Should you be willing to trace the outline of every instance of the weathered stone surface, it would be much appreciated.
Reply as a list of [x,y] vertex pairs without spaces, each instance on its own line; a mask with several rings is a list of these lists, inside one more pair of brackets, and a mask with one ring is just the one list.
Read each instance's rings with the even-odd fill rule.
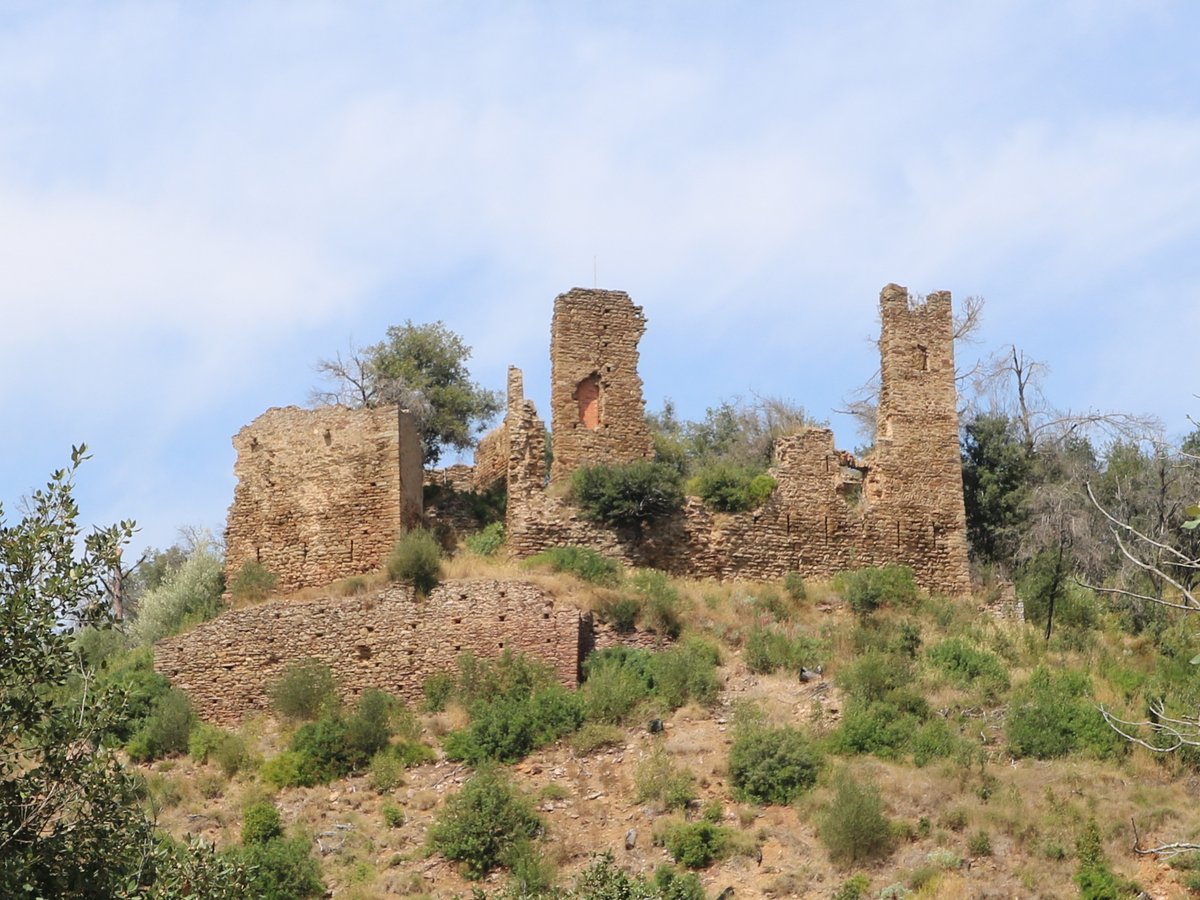
[[420,523],[422,511],[422,457],[419,439],[411,414],[392,406],[369,409],[329,407],[312,410],[293,407],[270,409],[241,430],[232,440],[238,456],[234,469],[238,479],[226,527],[226,571],[230,581],[247,561],[258,561],[278,577],[281,591],[326,585],[338,579],[380,569],[399,534]]
[[[423,681],[436,672],[453,671],[458,655],[468,650],[483,658],[496,658],[507,649],[538,658],[550,665],[563,684],[575,686],[579,676],[581,613],[529,583],[473,580],[447,583],[435,589],[427,600],[413,597],[411,589],[395,585],[373,595],[299,602],[278,600],[228,612],[186,634],[159,642],[155,647],[155,668],[188,694],[202,719],[229,725],[269,707],[268,689],[290,665],[310,657],[328,664],[349,701],[369,687],[387,691],[414,703],[421,701]],[[622,642],[622,638],[604,635],[604,644]]]
[[551,421],[553,448],[551,480],[557,482],[587,463],[625,463],[653,457],[653,440],[646,422],[641,379],[638,373],[638,343],[645,329],[645,316],[625,292],[575,288],[556,297],[551,330]]

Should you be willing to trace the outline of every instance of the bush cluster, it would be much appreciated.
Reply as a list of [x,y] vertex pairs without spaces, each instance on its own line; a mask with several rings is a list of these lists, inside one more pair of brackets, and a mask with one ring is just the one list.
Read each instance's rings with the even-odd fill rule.
[[720,460],[699,470],[687,483],[687,493],[701,498],[705,505],[718,512],[734,513],[746,511],[760,506],[776,488],[776,480],[761,469]]
[[912,605],[917,600],[919,593],[912,568],[905,566],[890,565],[876,568],[872,567],[841,573],[834,580],[835,587],[843,594],[853,612],[860,616],[868,616],[885,603],[895,607]]
[[468,551],[480,556],[491,557],[496,555],[503,546],[506,538],[505,529],[503,522],[493,522],[477,533],[468,536],[463,540]]
[[751,629],[746,637],[742,652],[742,659],[751,671],[767,675],[780,669],[797,672],[803,667],[814,668],[821,660],[827,650],[823,641],[798,631],[788,632],[772,626],[758,626]]
[[650,755],[638,765],[634,775],[637,803],[654,802],[661,803],[666,810],[685,810],[696,798],[695,776],[690,770],[676,766],[661,746],[656,746]]
[[716,670],[720,660],[716,646],[699,639],[689,639],[666,650],[652,651],[623,647],[607,648],[589,655],[584,665],[585,683],[582,691],[584,707],[590,720],[615,724],[622,722],[645,702],[663,709],[674,710],[689,702],[710,704],[720,690]]
[[639,529],[646,525],[652,525],[676,512],[684,502],[679,469],[668,463],[645,461],[638,461],[629,464],[583,466],[572,475],[571,498],[586,518],[614,527]]
[[978,686],[991,696],[1007,690],[1010,684],[1008,673],[1000,659],[993,653],[973,646],[962,637],[952,637],[929,648],[925,653],[934,666],[946,673],[957,683],[963,686]]
[[704,900],[706,895],[698,876],[692,873],[682,873],[667,864],[657,867],[651,882],[642,876],[628,874],[615,865],[612,853],[607,851],[594,858],[593,862],[578,875],[573,887],[562,895],[565,900]]
[[1098,758],[1114,757],[1126,751],[1126,744],[1107,724],[1091,700],[1091,682],[1088,674],[1074,670],[1064,670],[1057,674],[1040,665],[1033,673],[1028,682],[1014,690],[1006,726],[1010,752],[1016,757],[1053,758],[1073,752],[1083,752]]
[[135,640],[144,646],[148,646],[159,640],[177,633],[185,628],[214,617],[222,608],[221,598],[224,588],[223,559],[212,542],[202,541],[178,568],[168,572],[161,584],[145,593],[138,601],[130,631]]
[[438,814],[429,832],[429,846],[446,858],[462,864],[463,872],[468,878],[479,879],[498,867],[507,864],[515,850],[545,827],[526,799],[522,797],[501,773],[492,767],[483,767],[467,780],[459,791],[448,799]]
[[387,571],[391,580],[411,585],[418,595],[426,596],[439,584],[442,574],[442,549],[436,538],[429,532],[423,529],[415,529],[408,532],[397,541],[388,558]]
[[876,785],[857,781],[844,771],[836,780],[834,796],[818,820],[818,835],[826,846],[834,863],[849,865],[884,855],[891,846],[891,825],[885,814],[881,793]]
[[288,667],[278,681],[271,685],[268,692],[275,712],[286,720],[315,720],[329,705],[337,705],[337,686],[332,672],[327,665],[316,659],[310,658]]
[[769,728],[755,723],[738,727],[729,757],[730,782],[739,799],[762,804],[786,805],[791,803],[814,785],[822,765],[821,754],[803,733],[793,727]]

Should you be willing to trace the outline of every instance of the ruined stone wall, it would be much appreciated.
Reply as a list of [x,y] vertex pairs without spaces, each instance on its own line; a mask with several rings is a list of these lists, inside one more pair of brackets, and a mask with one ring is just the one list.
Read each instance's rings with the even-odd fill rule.
[[958,440],[950,295],[933,294],[923,303],[911,304],[905,289],[889,284],[881,294],[881,358],[883,382],[876,449],[866,460],[836,449],[831,430],[812,427],[778,440],[772,472],[778,487],[759,509],[734,515],[713,513],[692,497],[677,515],[645,534],[618,532],[581,519],[564,499],[544,490],[537,475],[521,477],[531,461],[515,449],[542,429],[531,404],[508,420],[513,449],[509,469],[508,543],[513,555],[529,556],[550,546],[587,545],[631,565],[651,566],[676,574],[700,577],[774,579],[794,570],[807,577],[827,577],[850,568],[897,563],[911,566],[924,589],[955,596],[968,592],[969,582]]
[[420,523],[422,474],[419,437],[410,415],[393,406],[373,409],[323,408],[319,409],[273,408],[235,434],[237,484],[226,527],[226,574],[231,582],[246,561],[257,561],[277,576],[279,590],[288,592],[309,586],[324,586],[338,579],[379,569],[401,531]]
[[392,586],[374,595],[298,602],[278,600],[228,612],[188,633],[161,641],[155,647],[155,668],[189,696],[202,719],[227,726],[269,708],[268,689],[290,665],[311,657],[328,664],[349,701],[368,688],[378,688],[417,704],[422,698],[422,684],[433,673],[451,671],[459,654],[468,650],[483,658],[496,658],[506,649],[536,657],[550,665],[564,684],[575,686],[579,674],[581,614],[529,583],[476,580],[447,583],[434,590],[428,599],[415,598],[408,587]]
[[503,424],[483,437],[476,448],[474,466],[472,472],[471,489],[480,492],[486,492],[506,477],[510,448],[507,429]]
[[556,483],[586,463],[625,463],[653,457],[653,440],[646,422],[641,379],[637,371],[639,342],[645,330],[645,316],[625,292],[575,288],[556,297],[551,330],[551,423],[553,446],[551,480]]

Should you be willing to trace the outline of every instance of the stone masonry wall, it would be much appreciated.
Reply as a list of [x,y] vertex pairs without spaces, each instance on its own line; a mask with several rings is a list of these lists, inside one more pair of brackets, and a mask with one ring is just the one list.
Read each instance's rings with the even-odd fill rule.
[[237,452],[235,471],[238,479],[226,527],[226,574],[230,582],[247,561],[257,561],[277,576],[279,589],[286,592],[309,586],[323,586],[344,577],[379,569],[399,534],[420,522],[422,479],[420,439],[409,415],[392,406],[373,409],[324,408],[307,410],[294,407],[270,409],[239,431],[232,441]]
[[581,519],[566,501],[544,490],[536,477],[521,477],[530,461],[514,449],[533,436],[524,432],[541,427],[532,405],[507,421],[514,450],[509,469],[508,539],[510,552],[521,558],[551,546],[586,545],[633,565],[650,566],[676,574],[700,577],[773,579],[795,570],[808,577],[827,577],[850,568],[895,563],[911,566],[923,588],[956,597],[967,592],[969,583],[956,410],[950,294],[933,294],[922,304],[911,303],[905,289],[889,284],[881,294],[882,333],[880,342],[883,382],[876,449],[866,460],[836,449],[829,429],[810,428],[778,440],[772,472],[778,487],[759,509],[734,515],[713,513],[692,497],[676,515],[647,534],[614,531]]
[[574,687],[579,677],[581,614],[529,583],[477,580],[447,583],[434,590],[428,599],[415,598],[408,587],[392,586],[374,595],[300,602],[278,600],[228,612],[186,634],[159,642],[155,648],[155,669],[188,694],[202,719],[227,726],[269,708],[268,689],[290,665],[311,657],[329,665],[349,701],[368,688],[379,688],[415,704],[421,700],[423,681],[436,672],[452,671],[458,655],[468,650],[485,659],[497,657],[506,649],[537,657],[550,665],[564,684]]
[[553,449],[551,480],[556,483],[586,463],[624,463],[653,457],[653,440],[646,422],[637,347],[645,329],[645,316],[625,292],[577,288],[556,297],[551,332],[551,422]]

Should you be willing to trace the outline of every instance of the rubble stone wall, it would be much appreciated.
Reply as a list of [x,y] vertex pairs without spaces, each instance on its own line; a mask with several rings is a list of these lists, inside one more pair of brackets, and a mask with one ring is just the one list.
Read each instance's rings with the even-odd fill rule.
[[188,694],[202,719],[227,726],[269,709],[268,689],[290,665],[312,657],[330,666],[349,702],[368,688],[379,688],[413,703],[421,702],[423,682],[433,673],[452,671],[459,654],[468,650],[483,658],[496,658],[507,649],[536,657],[550,665],[564,684],[574,687],[579,677],[581,617],[579,610],[559,602],[536,586],[525,582],[474,580],[443,584],[426,599],[415,598],[410,588],[393,586],[373,595],[299,602],[278,600],[228,612],[186,634],[161,641],[155,647],[155,669]]
[[577,288],[556,297],[551,329],[551,422],[553,449],[551,480],[557,482],[587,463],[625,463],[653,457],[653,440],[646,422],[641,379],[638,373],[638,344],[645,330],[645,316],[625,292]]
[[420,522],[422,507],[422,477],[420,440],[410,414],[391,406],[371,409],[286,407],[270,409],[234,435],[237,482],[226,528],[226,573],[230,582],[247,561],[257,561],[277,576],[279,590],[289,592],[308,586],[324,586],[338,579],[379,569],[399,534]]

